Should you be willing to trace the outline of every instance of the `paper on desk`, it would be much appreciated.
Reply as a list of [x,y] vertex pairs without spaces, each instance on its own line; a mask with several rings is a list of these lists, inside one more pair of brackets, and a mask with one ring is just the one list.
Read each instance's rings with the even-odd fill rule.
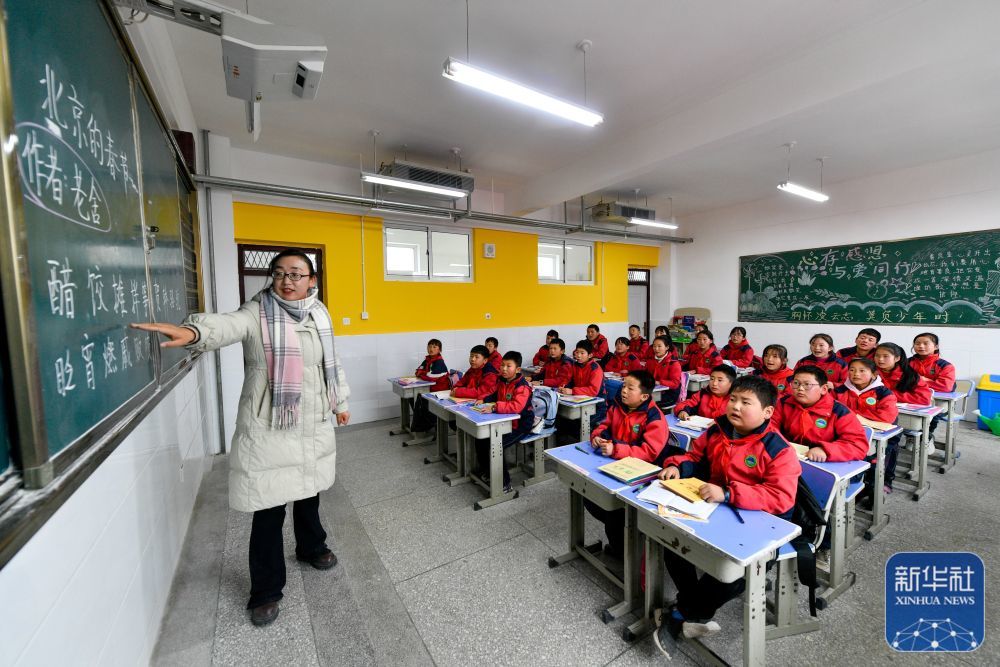
[[706,374],[701,374],[689,373],[688,376],[689,381],[693,380],[699,382],[708,381],[710,378],[710,376]]
[[693,478],[677,478],[665,480],[661,480],[660,483],[663,487],[675,493],[693,503],[704,502],[699,493],[700,488],[704,483],[701,479]]
[[683,426],[681,427],[697,430],[707,430],[716,420],[698,415],[688,416],[688,419],[678,422],[678,426]]
[[683,513],[700,520],[707,521],[718,506],[718,503],[704,502],[693,503],[657,484],[652,484],[637,495],[637,499],[666,507]]
[[886,431],[895,428],[894,424],[872,420],[857,414],[858,419],[861,423],[863,425],[878,431]]
[[[657,507],[657,513],[659,517],[670,519],[679,519],[691,521],[695,521],[703,523],[707,523],[707,520],[675,510],[659,505]],[[690,531],[690,528],[681,524],[675,524],[685,529]]]
[[483,403],[481,404],[468,406],[473,410],[483,414],[487,413],[493,409],[496,403]]
[[580,395],[562,395],[559,397],[563,400],[573,403],[580,403],[589,401],[594,399],[594,396]]
[[913,411],[928,410],[933,406],[927,405],[923,405],[908,403],[898,403],[897,406],[900,409],[904,409]]
[[399,377],[396,381],[401,385],[407,385],[415,383],[420,382],[419,378],[412,376],[408,376],[406,377]]
[[429,392],[441,400],[449,400],[457,404],[460,404],[474,402],[474,398],[451,397],[451,390],[439,390],[441,391]]
[[796,451],[797,455],[800,460],[806,460],[806,455],[810,448],[808,445],[804,445],[796,443],[790,443]]

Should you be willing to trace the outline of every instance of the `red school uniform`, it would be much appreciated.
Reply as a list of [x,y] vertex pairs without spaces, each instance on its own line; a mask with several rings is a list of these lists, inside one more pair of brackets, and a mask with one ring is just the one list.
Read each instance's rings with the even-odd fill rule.
[[481,368],[475,369],[470,367],[454,387],[454,396],[458,398],[467,398],[482,399],[495,391],[499,377],[497,372],[490,364],[484,364]]
[[843,359],[848,365],[854,358],[866,358],[874,360],[875,348],[874,348],[867,354],[863,355],[858,352],[856,346],[850,346],[837,351],[835,355]]
[[730,504],[741,509],[766,511],[779,516],[789,513],[794,505],[801,466],[795,452],[780,434],[771,429],[768,420],[750,434],[743,436],[737,434],[726,417],[722,416],[704,433],[695,440],[687,452],[666,458],[664,465],[679,467],[682,476],[691,476],[696,466],[707,460],[710,467],[710,482],[730,491]]
[[754,351],[748,341],[745,340],[740,346],[735,346],[731,343],[728,343],[721,349],[720,354],[723,360],[731,361],[736,366],[742,368],[750,367],[754,358]]
[[718,350],[714,344],[710,345],[708,349],[703,352],[695,343],[688,347],[683,359],[681,362],[683,370],[698,374],[710,374],[712,369],[722,363],[722,358]]
[[564,386],[572,388],[572,395],[604,396],[605,392],[603,371],[598,363],[592,359],[581,364],[574,362],[570,379]]
[[832,354],[823,359],[817,359],[814,355],[810,354],[799,360],[795,366],[795,370],[805,365],[813,365],[818,367],[825,372],[829,380],[836,385],[840,385],[846,380],[847,376],[848,363],[841,359],[838,355]]
[[919,378],[918,384],[909,391],[905,392],[898,391],[896,387],[902,376],[902,368],[897,368],[890,373],[886,374],[880,370],[879,375],[884,385],[892,391],[896,397],[898,403],[908,403],[923,406],[928,406],[932,404],[932,391],[930,387],[922,377]]
[[493,351],[487,359],[487,363],[494,367],[495,370],[499,372],[501,366],[502,360],[502,355],[498,349]]
[[554,361],[549,356],[542,370],[541,375],[535,377],[541,380],[544,386],[555,388],[565,386],[572,379],[574,363],[568,356],[564,355],[559,359]]
[[612,401],[605,418],[592,433],[591,442],[599,437],[610,440],[614,443],[612,458],[619,459],[631,456],[652,463],[660,454],[667,441],[669,432],[667,422],[662,412],[650,398],[634,409],[627,408],[618,396]]
[[954,365],[943,359],[936,353],[922,357],[915,355],[909,359],[909,364],[926,382],[933,392],[953,392],[956,388],[956,371]]
[[857,389],[851,382],[846,382],[835,389],[835,399],[859,415],[867,419],[891,424],[896,423],[898,415],[897,400],[892,391],[885,387],[880,378],[876,377],[873,382],[863,389]]
[[440,354],[427,355],[415,371],[415,375],[421,380],[435,382],[432,386],[428,388],[428,391],[438,391],[445,390],[450,388],[450,380],[447,366]]
[[640,335],[639,337],[629,340],[629,351],[636,355],[640,359],[644,358],[650,346],[648,342]]
[[598,333],[596,337],[592,342],[593,346],[593,351],[592,356],[595,361],[601,361],[609,352],[609,344],[607,338],[602,334]]
[[549,361],[549,350],[548,345],[542,345],[539,349],[534,356],[532,360],[532,365],[539,366]]
[[646,363],[645,370],[649,371],[653,376],[656,384],[665,386],[671,390],[679,389],[682,378],[681,364],[667,353],[662,359],[658,360],[654,357]]
[[500,376],[495,391],[482,400],[495,403],[495,412],[499,414],[519,414],[519,419],[512,421],[512,430],[516,431],[520,422],[524,421],[530,426],[534,420],[534,416],[531,399],[532,395],[532,389],[530,383],[519,373],[509,381]]
[[729,393],[719,396],[713,395],[707,387],[696,392],[684,401],[675,405],[674,410],[675,415],[685,411],[690,415],[697,415],[713,419],[725,415],[729,399]]
[[772,428],[776,428],[788,441],[813,447],[823,447],[829,462],[860,461],[868,455],[869,445],[862,426],[853,412],[843,404],[836,401],[832,393],[826,393],[812,406],[804,407],[792,396],[780,396],[771,421]]
[[769,381],[776,389],[779,395],[791,392],[791,383],[795,371],[785,366],[773,372],[763,368],[759,369],[755,374]]
[[627,375],[629,371],[636,370],[640,370],[644,367],[638,356],[631,352],[627,351],[624,355],[613,354],[605,366],[605,371],[610,372],[617,373],[622,376]]

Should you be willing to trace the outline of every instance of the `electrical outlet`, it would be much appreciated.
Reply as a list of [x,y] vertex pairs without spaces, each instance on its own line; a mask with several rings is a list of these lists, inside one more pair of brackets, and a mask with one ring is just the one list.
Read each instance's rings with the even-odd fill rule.
[[485,318],[486,320],[490,320],[491,318],[491,313],[487,312],[486,314],[485,312]]
[[343,320],[343,324],[346,325],[350,325],[351,321],[349,317],[344,317]]
[[368,320],[369,316],[368,312],[366,311],[362,311],[361,314],[361,319],[364,320]]
[[601,312],[604,313],[608,312],[607,311],[607,308],[604,306],[601,307]]

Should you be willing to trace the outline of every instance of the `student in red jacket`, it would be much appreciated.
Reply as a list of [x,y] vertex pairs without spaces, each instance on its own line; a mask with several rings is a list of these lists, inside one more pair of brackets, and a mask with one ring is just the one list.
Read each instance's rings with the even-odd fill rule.
[[723,360],[718,350],[714,344],[714,337],[711,331],[705,329],[697,334],[694,345],[689,345],[681,362],[683,370],[698,374],[710,374],[713,368],[721,364]]
[[661,397],[657,404],[662,408],[675,405],[680,394],[681,384],[683,377],[680,363],[672,352],[674,348],[672,342],[668,336],[657,336],[650,347],[653,356],[647,360],[645,368],[654,378],[655,383],[666,387],[667,389],[661,393]]
[[877,330],[873,328],[864,328],[858,334],[856,338],[855,345],[838,350],[837,355],[845,361],[849,363],[853,358],[860,357],[873,358],[876,347],[880,341],[881,337],[881,333]]
[[[700,487],[699,494],[707,502],[726,503],[735,508],[766,511],[785,518],[791,517],[801,468],[795,452],[779,434],[770,428],[769,420],[775,408],[776,392],[773,386],[763,378],[748,376],[735,381],[725,415],[719,417],[714,425],[693,442],[688,452],[666,458],[661,478],[694,477],[696,472],[707,473],[707,482]],[[667,570],[678,589],[676,604],[664,614],[664,623],[654,636],[657,646],[666,653],[667,634],[676,640],[682,635],[689,638],[709,636],[722,629],[712,618],[722,605],[741,594],[745,588],[744,579],[725,584],[706,573],[699,577],[695,565],[665,549]]]
[[736,373],[729,365],[721,364],[711,370],[708,387],[701,389],[674,407],[674,414],[681,420],[687,420],[692,414],[713,419],[725,414],[730,394],[731,387],[736,379]]
[[[415,376],[421,380],[435,382],[425,390],[428,392],[442,391],[449,389],[451,384],[448,368],[441,355],[442,344],[440,340],[435,338],[428,341],[427,346],[427,355],[415,371]],[[418,395],[413,402],[413,410],[410,428],[412,432],[425,432],[433,429],[436,421],[430,413],[426,401]]]
[[[518,414],[519,418],[512,423],[512,431],[502,436],[502,445],[505,450],[529,434],[534,424],[534,417],[531,386],[521,373],[521,354],[515,351],[508,351],[504,356],[501,364],[500,377],[495,391],[481,400],[476,401],[476,404],[493,403],[493,407],[484,411],[502,414]],[[488,481],[490,466],[490,440],[484,438],[476,441],[475,446],[478,471],[473,472]],[[504,493],[511,493],[510,478],[506,463],[505,457],[501,456]]]
[[[559,393],[566,395],[573,395],[592,396],[607,399],[603,371],[593,357],[593,346],[590,340],[584,339],[578,342],[573,352],[574,365],[572,374],[569,381],[558,389]],[[605,418],[607,405],[605,400],[597,405],[596,413],[591,417],[591,429]],[[564,431],[565,427],[559,430]]]
[[546,343],[538,349],[532,360],[532,365],[537,366],[542,366],[549,360],[549,346],[553,339],[559,338],[558,332],[551,328],[546,335]]
[[495,391],[499,376],[492,366],[486,362],[489,353],[485,346],[477,345],[471,349],[469,359],[470,367],[454,387],[451,392],[451,396],[457,398],[463,398],[482,399]]
[[615,353],[610,357],[605,366],[605,371],[615,373],[622,376],[627,375],[630,371],[639,370],[643,368],[642,362],[638,356],[629,349],[629,339],[622,337],[616,338],[615,349]]
[[644,358],[649,348],[649,343],[641,336],[641,328],[636,324],[631,324],[628,330],[629,338],[629,351],[636,355],[640,360]]
[[586,337],[591,343],[593,347],[592,355],[594,360],[603,366],[610,352],[609,344],[607,338],[601,333],[598,324],[591,324],[587,326]]
[[[667,327],[663,326],[656,326],[654,334],[654,341],[656,337],[663,337],[668,343],[668,351],[671,356],[675,358],[678,356]],[[642,358],[645,363],[654,358],[655,354],[653,347],[653,343],[651,340],[646,352]]]
[[883,383],[895,394],[898,403],[906,403],[924,406],[932,405],[932,391],[926,382],[912,367],[905,356],[905,352],[899,345],[887,342],[879,344],[875,352],[874,360]]
[[811,354],[804,357],[796,363],[795,369],[808,365],[817,366],[826,373],[828,380],[828,389],[832,391],[846,380],[847,372],[847,363],[833,352],[833,338],[823,332],[810,337],[810,346]]
[[[657,464],[665,457],[669,431],[664,415],[651,399],[654,383],[652,376],[647,371],[637,370],[624,379],[620,395],[609,400],[610,405],[607,415],[591,434],[591,445],[605,456],[617,459],[631,457]],[[623,555],[625,520],[625,509],[606,511],[585,498],[584,505],[593,516],[604,523],[607,542],[606,554],[619,558]]]
[[[957,389],[956,380],[956,371],[954,365],[940,357],[938,336],[930,332],[924,332],[915,337],[913,343],[914,356],[910,357],[909,364],[925,381],[933,392],[953,392]],[[940,413],[933,418],[930,427],[930,434],[933,435],[938,423],[948,416],[946,413]]]
[[862,426],[855,414],[844,405],[836,401],[828,386],[826,372],[815,366],[803,366],[796,369],[792,384],[793,394],[779,398],[771,423],[788,441],[810,446],[805,458],[813,461],[822,462],[861,461],[868,455],[869,445]]
[[723,360],[727,360],[733,363],[736,367],[743,368],[751,367],[754,357],[754,350],[746,339],[746,328],[739,326],[735,326],[731,331],[729,337],[729,341],[720,351]]
[[[896,397],[883,383],[877,372],[877,367],[871,359],[859,357],[850,362],[847,381],[835,391],[835,399],[860,416],[870,420],[893,424],[897,423],[898,411]],[[886,444],[883,486],[886,494],[891,493],[898,452],[899,435],[890,439]],[[870,507],[874,478],[874,466],[865,473],[865,488],[858,500],[859,504]],[[874,456],[870,456],[865,458],[874,464]]]
[[499,373],[502,361],[502,356],[499,350],[499,342],[497,338],[493,337],[488,337],[485,341],[485,346],[490,353],[487,359],[487,363],[491,364]]
[[762,368],[755,373],[759,376],[765,378],[775,386],[779,396],[791,392],[791,380],[795,372],[787,366],[787,349],[782,345],[772,344],[764,347],[762,359]]
[[573,360],[566,356],[564,350],[565,344],[563,340],[557,337],[548,342],[549,357],[541,372],[535,376],[534,385],[542,385],[554,388],[564,387],[572,379],[573,369]]

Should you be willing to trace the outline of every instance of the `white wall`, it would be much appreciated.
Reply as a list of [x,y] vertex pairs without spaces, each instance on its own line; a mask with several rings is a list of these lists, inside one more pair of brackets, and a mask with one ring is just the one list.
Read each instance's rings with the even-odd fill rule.
[[[828,245],[900,239],[997,228],[1000,205],[1000,151],[992,151],[879,175],[865,180],[842,183],[825,188],[831,201],[821,205],[778,193],[764,200],[683,219],[683,229],[697,230],[695,243],[673,248],[677,274],[672,290],[672,300],[679,305],[700,305],[711,309],[716,340],[724,342],[730,328],[737,323],[739,256]],[[997,329],[938,327],[943,357],[955,364],[959,378],[979,378],[980,374],[1000,372],[1000,352]],[[770,342],[787,345],[792,362],[808,353],[808,338],[821,330],[832,335],[839,348],[850,345],[861,325],[740,323],[747,327],[749,340],[758,352]],[[914,335],[928,327],[878,325],[884,339],[909,349]]]

